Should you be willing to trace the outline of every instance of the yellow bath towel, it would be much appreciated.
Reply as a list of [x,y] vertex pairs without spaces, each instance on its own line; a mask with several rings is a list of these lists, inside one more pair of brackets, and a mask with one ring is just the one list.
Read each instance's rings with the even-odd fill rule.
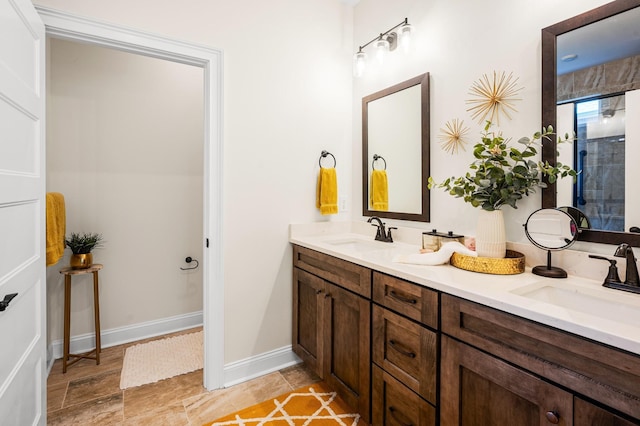
[[388,211],[388,182],[387,175],[385,170],[373,170],[371,175],[370,202],[372,210],[381,211]]
[[46,265],[49,266],[58,262],[63,255],[65,247],[66,219],[64,196],[59,193],[46,193]]
[[316,207],[319,208],[322,215],[337,214],[338,212],[338,197],[337,176],[335,168],[322,168],[321,166],[317,182],[316,201]]

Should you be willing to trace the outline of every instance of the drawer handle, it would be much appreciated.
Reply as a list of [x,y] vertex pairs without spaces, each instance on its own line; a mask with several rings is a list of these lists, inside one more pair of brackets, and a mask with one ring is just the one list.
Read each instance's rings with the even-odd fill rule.
[[557,412],[553,411],[548,411],[545,415],[547,420],[551,423],[554,424],[559,424],[560,420],[560,416]]
[[407,423],[402,419],[400,419],[397,413],[397,411],[393,406],[389,406],[389,411],[393,418],[394,417],[401,425],[406,426],[413,426],[413,424],[411,423]]
[[395,341],[390,339],[389,343],[392,348],[401,354],[410,358],[415,358],[416,354],[415,353],[405,349],[401,347],[402,346]]
[[413,305],[417,304],[417,300],[404,296],[399,295],[399,294],[392,290],[389,294],[390,297],[404,303],[415,304]]

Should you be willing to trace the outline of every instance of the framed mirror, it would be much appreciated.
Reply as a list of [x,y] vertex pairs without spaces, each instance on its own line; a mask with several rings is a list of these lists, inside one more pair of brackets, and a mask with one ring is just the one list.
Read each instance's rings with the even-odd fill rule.
[[[609,106],[626,104],[613,96],[628,94],[634,89],[640,89],[640,25],[640,0],[617,0],[553,25],[542,30],[542,126],[552,125],[561,135],[567,132],[564,122],[573,128],[579,138],[586,138],[586,125],[580,127],[576,113],[578,101],[597,101],[598,107],[590,106],[593,116],[600,115],[605,118],[611,118],[615,109]],[[611,167],[607,174],[618,180],[609,182],[610,191],[600,191],[600,196],[589,201],[598,205],[585,207],[583,195],[587,184],[582,182],[564,189],[562,179],[542,190],[542,208],[553,208],[561,204],[570,204],[584,211],[611,211],[613,198],[621,199],[627,212],[640,209],[633,207],[640,205],[640,195],[633,191],[633,179],[623,172],[624,166]],[[591,212],[592,229],[581,230],[577,240],[600,243],[613,244],[627,243],[640,248],[640,233],[628,231],[638,229],[627,214],[625,224],[616,228],[607,224],[608,220],[597,220]],[[572,143],[568,154],[564,146],[559,147],[555,141],[544,141],[542,152],[542,160],[555,164],[560,154],[560,162],[571,165],[577,170],[583,169],[580,179],[593,178],[596,169],[590,168],[598,157],[586,154],[586,162],[577,148],[579,140]],[[631,148],[636,144],[626,143],[626,149],[606,147],[611,151],[607,159],[600,158],[602,166],[617,164],[634,164],[640,160],[640,151],[636,155]],[[603,135],[599,135],[593,146],[599,143],[603,153]],[[625,136],[613,135],[616,142],[624,141]],[[623,196],[616,196],[611,191],[622,192]],[[606,80],[614,76],[618,81]],[[598,185],[603,188],[602,180]],[[634,167],[626,167],[627,171]]]
[[429,74],[425,73],[411,79],[362,98],[362,183],[363,215],[405,220],[428,222],[430,218],[430,207],[427,181],[429,174]]

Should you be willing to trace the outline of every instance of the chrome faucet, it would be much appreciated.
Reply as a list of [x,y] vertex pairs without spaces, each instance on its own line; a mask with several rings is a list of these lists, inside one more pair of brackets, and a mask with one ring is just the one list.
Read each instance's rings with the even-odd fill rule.
[[637,287],[640,286],[640,278],[638,272],[636,261],[632,247],[625,243],[619,245],[614,254],[615,257],[624,257],[626,260],[626,271],[625,280],[624,284],[628,286],[633,286]]
[[[385,223],[382,222],[381,219],[375,216],[371,216],[367,221],[367,222],[372,224],[372,226],[377,226],[377,230],[375,240],[384,242],[388,242],[392,243],[393,241],[391,230],[398,228],[393,227],[385,228]],[[371,223],[375,221],[378,223]]]

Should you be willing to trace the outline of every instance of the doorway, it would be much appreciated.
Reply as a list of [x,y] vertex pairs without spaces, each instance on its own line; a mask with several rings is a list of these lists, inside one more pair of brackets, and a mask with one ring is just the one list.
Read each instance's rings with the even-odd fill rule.
[[203,69],[204,79],[204,163],[202,244],[203,252],[202,266],[203,278],[204,369],[204,386],[210,390],[223,387],[224,357],[224,301],[222,259],[222,162],[222,53],[217,50],[178,41],[60,12],[52,9],[36,6],[37,11],[45,24],[47,36],[97,45],[199,67]]

